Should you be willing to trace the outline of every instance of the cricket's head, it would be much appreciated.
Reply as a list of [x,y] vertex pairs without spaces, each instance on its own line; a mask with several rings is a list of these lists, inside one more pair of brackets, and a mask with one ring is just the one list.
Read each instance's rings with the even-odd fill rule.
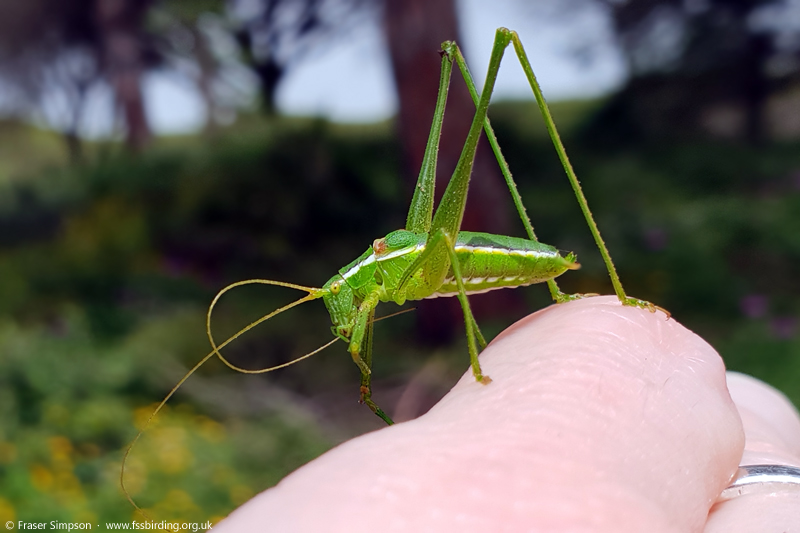
[[336,334],[349,338],[355,319],[357,311],[354,294],[352,289],[344,279],[341,274],[335,274],[323,287],[323,299],[335,327],[334,329]]

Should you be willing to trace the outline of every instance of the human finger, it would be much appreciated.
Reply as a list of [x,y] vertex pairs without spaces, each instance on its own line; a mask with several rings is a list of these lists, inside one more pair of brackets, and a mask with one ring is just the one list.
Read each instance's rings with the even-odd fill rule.
[[359,437],[337,447],[284,479],[278,486],[255,497],[218,526],[215,531],[260,531],[267,525],[274,531],[348,531],[354,528],[381,531],[689,531],[702,529],[709,508],[736,470],[742,452],[743,436],[738,414],[726,391],[723,363],[710,345],[666,315],[620,305],[614,297],[595,297],[552,306],[518,322],[494,340],[481,356],[483,371],[495,381],[482,386],[468,373],[427,415]]
[[[742,418],[746,440],[744,453],[741,461],[741,465],[772,465],[800,467],[800,416],[789,400],[781,393],[763,382],[743,374],[729,372],[727,381],[730,392]],[[776,479],[773,474],[759,482],[744,486],[740,489],[726,491],[726,498],[713,507],[709,515],[705,533],[723,533],[756,532],[760,533],[800,531],[800,478],[796,479],[797,484],[781,482],[769,482],[769,478]]]

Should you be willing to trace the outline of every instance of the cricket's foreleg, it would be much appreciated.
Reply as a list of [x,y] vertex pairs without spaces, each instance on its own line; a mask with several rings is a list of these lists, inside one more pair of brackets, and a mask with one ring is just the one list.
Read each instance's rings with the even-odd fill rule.
[[374,314],[378,301],[378,293],[371,293],[364,301],[359,308],[350,341],[349,350],[354,361],[361,371],[360,402],[366,404],[374,413],[388,424],[392,425],[393,421],[371,398],[372,393],[371,382],[372,348]]
[[[371,373],[367,374],[362,373],[360,392],[360,401],[365,404],[379,417],[388,425],[394,425],[393,421],[371,398],[372,393],[371,384]],[[374,308],[370,314],[363,346],[364,346],[364,361],[370,369],[372,365],[373,331],[374,315]]]

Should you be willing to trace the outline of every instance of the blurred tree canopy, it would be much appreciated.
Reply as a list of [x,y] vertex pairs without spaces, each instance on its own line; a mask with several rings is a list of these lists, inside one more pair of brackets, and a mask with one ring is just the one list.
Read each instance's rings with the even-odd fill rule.
[[[400,101],[398,126],[409,161],[418,161],[423,137],[413,125],[430,114],[435,96],[427,81],[437,69],[435,57],[426,55],[444,39],[459,38],[454,0],[416,1],[382,0],[77,0],[72,2],[33,0],[0,4],[0,78],[6,96],[2,104],[19,115],[41,117],[62,131],[75,158],[80,156],[79,132],[88,96],[101,85],[113,92],[129,148],[140,151],[151,138],[142,88],[143,78],[152,69],[173,69],[191,77],[206,103],[209,127],[223,114],[227,102],[234,101],[243,70],[248,70],[259,91],[263,109],[269,114],[275,113],[275,94],[286,73],[312,49],[346,36],[348,31],[367,20],[377,24],[381,11]],[[793,0],[570,0],[563,2],[540,0],[531,5],[548,7],[535,12],[542,17],[567,17],[581,10],[600,8],[613,22],[617,43],[629,63],[630,81],[597,119],[607,127],[611,121],[630,138],[666,135],[707,134],[758,141],[781,127],[774,125],[800,97],[783,103],[785,112],[767,109],[774,98],[796,89],[800,67],[800,7]],[[456,90],[452,96],[455,117],[472,104]]]
[[[800,5],[790,0],[598,0],[610,10],[620,46],[628,61],[631,78],[624,90],[615,95],[598,122],[625,121],[631,138],[639,136],[702,134],[745,139],[753,143],[762,141],[772,128],[767,122],[767,107],[771,98],[788,89],[797,90],[800,77]],[[800,109],[800,100],[795,96],[793,109]]]
[[5,104],[20,113],[42,118],[55,114],[57,123],[63,130],[73,156],[79,157],[78,131],[88,91],[101,77],[112,87],[125,118],[128,144],[135,149],[142,149],[151,135],[145,114],[141,83],[144,70],[158,64],[159,56],[154,45],[155,37],[143,31],[143,20],[152,3],[148,0],[79,0],[72,2],[60,2],[48,0],[33,0],[29,2],[3,2],[0,6],[0,78],[8,96]]
[[233,17],[239,21],[234,31],[245,60],[253,69],[259,79],[263,109],[269,114],[274,114],[276,89],[288,70],[311,49],[327,39],[343,34],[377,6],[370,0],[260,0],[248,2],[240,0],[229,0]]

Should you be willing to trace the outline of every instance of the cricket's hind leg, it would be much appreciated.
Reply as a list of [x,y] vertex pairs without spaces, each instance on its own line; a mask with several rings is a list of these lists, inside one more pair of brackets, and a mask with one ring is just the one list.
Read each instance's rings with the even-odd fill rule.
[[654,312],[659,309],[665,312],[669,318],[669,313],[647,301],[627,296],[625,292],[607,247],[599,231],[579,182],[567,154],[538,83],[529,60],[517,33],[511,31],[511,39],[515,52],[532,89],[550,137],[575,194],[580,208],[603,259],[616,294],[622,305],[638,307]]
[[[516,54],[535,96],[550,136],[567,175],[597,246],[605,263],[617,296],[622,304],[646,309],[651,311],[662,310],[669,316],[667,311],[646,301],[630,297],[625,293],[607,248],[600,234],[579,183],[570,162],[529,61],[517,33],[504,28],[499,28],[497,40],[501,40],[501,36],[513,45]],[[487,116],[483,122],[483,128],[498,162],[523,225],[530,240],[537,241],[534,230],[508,166]],[[480,97],[460,49],[453,44],[447,50],[458,66],[474,102],[478,106]],[[590,296],[593,294],[568,294],[561,291],[555,280],[549,280],[547,284],[554,302],[561,303]],[[488,76],[496,76],[496,69],[500,67],[498,61],[494,71],[490,71]]]
[[[483,128],[509,190],[513,202],[525,229],[528,239],[538,242],[535,232],[507,162],[500,147],[488,116],[484,119]],[[475,105],[479,104],[480,96],[477,90],[474,79],[470,72],[463,55],[458,46],[451,46],[450,52],[460,71]],[[555,280],[548,280],[547,284],[553,300],[559,303],[580,298],[586,295],[576,294],[572,295],[561,292]]]

